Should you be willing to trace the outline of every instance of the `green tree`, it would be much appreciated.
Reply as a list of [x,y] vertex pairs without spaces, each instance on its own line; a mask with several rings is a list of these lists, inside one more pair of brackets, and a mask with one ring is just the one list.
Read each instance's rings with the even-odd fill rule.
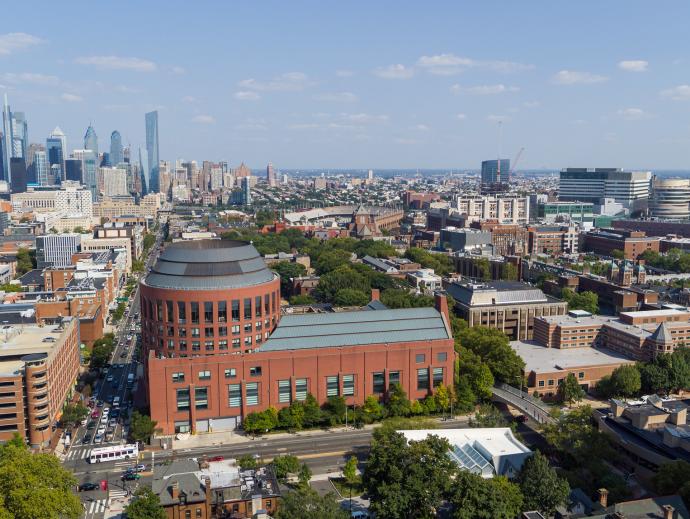
[[363,405],[360,409],[361,409],[360,415],[365,423],[372,423],[381,419],[383,415],[384,409],[377,397],[373,395],[367,396]]
[[537,510],[550,517],[555,511],[557,507],[566,503],[570,492],[569,482],[559,476],[554,469],[550,467],[547,458],[537,451],[525,461],[517,479],[524,498],[524,510]]
[[160,500],[157,494],[153,492],[151,488],[147,486],[141,486],[134,494],[133,500],[126,506],[124,511],[128,519],[166,519],[167,516],[164,509],[161,505]]
[[297,474],[300,469],[299,459],[293,455],[285,455],[283,456],[277,456],[274,458],[272,463],[275,471],[276,476],[279,480],[284,482],[289,474]]
[[430,518],[435,516],[435,512],[446,494],[456,467],[447,454],[450,446],[446,440],[433,435],[421,441],[408,442],[402,434],[381,428],[375,430],[372,442],[370,455],[363,476],[363,483],[370,497],[370,510],[378,517],[393,519],[414,517],[419,518]]
[[336,293],[333,303],[339,306],[365,306],[370,300],[369,295],[359,290],[349,288],[345,288],[340,290]]
[[67,426],[76,426],[88,415],[89,411],[87,407],[80,403],[74,404],[68,404],[64,407],[61,419],[61,423]]
[[444,412],[450,409],[451,402],[454,401],[454,396],[451,388],[441,383],[436,389],[435,393],[433,396],[438,411]]
[[151,419],[148,415],[140,413],[135,410],[132,415],[130,429],[130,434],[133,439],[138,442],[148,442],[155,433],[160,430],[157,426],[157,422]]
[[558,389],[558,396],[561,401],[571,406],[573,402],[581,401],[585,394],[577,379],[573,373],[568,373],[567,377],[560,381]]
[[483,428],[510,427],[509,423],[497,407],[490,403],[486,404],[482,404],[476,412],[474,417],[470,419],[469,423],[470,427]]
[[411,412],[410,403],[406,393],[400,384],[393,384],[388,392],[387,400],[385,408],[387,416],[400,417],[409,416]]
[[347,265],[344,265],[323,275],[322,275],[317,286],[314,291],[314,295],[319,301],[333,303],[338,292],[343,289],[348,289],[357,290],[363,293],[368,293],[371,287],[369,279],[363,274],[359,272]]
[[610,254],[612,258],[616,259],[621,260],[625,259],[625,254],[622,250],[618,249],[613,249]]
[[519,486],[503,476],[497,476],[486,480],[480,476],[465,470],[459,470],[451,485],[449,501],[453,506],[453,519],[511,519],[516,517],[522,510],[523,497]]
[[434,306],[434,298],[430,296],[413,294],[407,289],[396,289],[392,288],[384,291],[381,295],[381,302],[389,308],[393,309],[400,308],[409,308],[430,307]]
[[21,284],[13,283],[9,283],[1,285],[0,286],[0,291],[7,292],[20,292],[23,290]]
[[492,390],[495,380],[490,368],[486,363],[482,361],[481,357],[468,348],[459,347],[457,356],[455,373],[457,378],[456,385],[464,384],[471,390],[474,395],[474,401],[480,400],[481,401],[490,399],[492,395]]
[[253,470],[258,468],[258,464],[257,460],[254,456],[248,455],[242,455],[237,459],[237,463],[242,470]]
[[321,254],[316,261],[314,267],[317,274],[322,275],[333,271],[339,267],[350,264],[351,253],[345,250],[328,250]]
[[456,336],[456,352],[459,346],[475,353],[488,366],[496,380],[517,385],[521,382],[524,362],[510,346],[508,337],[499,330],[489,328],[481,326],[463,328]]
[[311,470],[306,463],[302,463],[299,470],[298,477],[299,482],[301,486],[308,486],[313,474]]
[[668,495],[677,493],[680,488],[685,484],[690,481],[690,463],[682,460],[679,460],[663,464],[659,467],[659,471],[654,475],[653,480],[654,486],[657,492],[662,495]]
[[343,475],[345,479],[349,485],[353,485],[357,483],[359,478],[358,479],[357,469],[358,461],[355,456],[351,456],[344,465],[343,470]]
[[627,397],[632,397],[638,394],[641,388],[641,375],[637,365],[621,365],[613,371],[610,379],[615,395]]
[[347,406],[344,398],[340,396],[330,396],[327,400],[323,407],[326,418],[331,426],[332,426],[344,423],[347,410]]
[[20,248],[17,249],[16,257],[17,261],[16,272],[18,276],[22,275],[36,267],[35,259],[35,251],[33,251],[33,257],[30,250],[25,248]]
[[0,517],[10,517],[16,519],[54,518],[67,519],[78,519],[83,512],[80,501],[72,491],[77,483],[74,476],[60,465],[58,458],[51,454],[32,454],[22,442],[13,440],[0,447]]
[[598,305],[598,296],[595,292],[587,291],[576,293],[565,287],[561,292],[562,299],[566,301],[570,310],[583,310],[593,314],[597,314],[599,310]]
[[303,403],[304,413],[303,423],[305,428],[314,427],[320,424],[323,418],[321,409],[318,402],[312,394],[308,393],[306,398]]
[[282,495],[281,502],[275,517],[278,519],[349,519],[349,513],[343,509],[337,501],[332,493],[330,493],[322,497],[314,490],[308,487],[300,487],[295,491],[287,492]]
[[132,271],[136,273],[141,273],[145,270],[145,265],[144,261],[136,259],[132,261]]
[[304,305],[310,305],[316,302],[312,296],[308,295],[303,295],[295,295],[290,298],[290,304],[295,306]]
[[278,427],[294,430],[299,430],[303,428],[304,424],[304,406],[299,402],[295,401],[290,404],[290,406],[282,408],[278,413]]
[[517,267],[513,264],[508,262],[504,262],[502,266],[501,273],[501,278],[504,280],[518,280],[518,271]]
[[281,282],[281,292],[285,298],[287,297],[291,283],[290,279],[306,275],[307,270],[306,267],[299,263],[295,263],[287,261],[282,261],[272,265],[271,268],[280,276]]

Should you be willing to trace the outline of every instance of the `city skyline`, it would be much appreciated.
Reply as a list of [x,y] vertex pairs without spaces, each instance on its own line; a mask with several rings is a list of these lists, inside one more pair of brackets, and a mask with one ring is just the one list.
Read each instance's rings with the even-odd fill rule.
[[[90,122],[102,137],[117,129],[133,149],[146,144],[141,115],[159,110],[161,125],[160,159],[243,161],[256,169],[271,161],[279,168],[478,168],[483,159],[513,158],[521,147],[526,147],[520,166],[529,169],[606,165],[629,168],[689,169],[690,163],[684,150],[690,140],[690,78],[685,69],[690,49],[679,37],[690,6],[677,4],[661,12],[643,2],[597,4],[597,17],[592,17],[593,1],[555,8],[541,1],[533,9],[496,3],[468,6],[438,3],[447,15],[439,18],[436,9],[396,5],[393,16],[388,3],[367,7],[367,17],[360,16],[364,4],[318,10],[303,2],[287,6],[270,2],[262,8],[225,5],[191,15],[187,6],[159,11],[154,3],[145,7],[142,16],[129,17],[126,1],[121,12],[113,13],[100,5],[83,10],[95,19],[109,18],[110,24],[85,24],[78,42],[68,25],[69,13],[56,13],[50,25],[29,15],[28,7],[17,5],[12,32],[0,34],[0,91],[9,93],[13,110],[27,114],[30,142],[43,142],[55,125],[63,128],[72,144],[79,139]],[[148,11],[156,8],[162,26],[188,23],[190,38],[176,31],[152,37],[145,29]],[[232,39],[202,28],[223,19],[233,26]],[[633,40],[628,34],[650,19],[661,19],[645,29],[647,37]],[[93,43],[86,52],[79,43],[83,37]],[[502,145],[498,136],[498,121],[503,121]],[[500,38],[486,37],[489,26]]]

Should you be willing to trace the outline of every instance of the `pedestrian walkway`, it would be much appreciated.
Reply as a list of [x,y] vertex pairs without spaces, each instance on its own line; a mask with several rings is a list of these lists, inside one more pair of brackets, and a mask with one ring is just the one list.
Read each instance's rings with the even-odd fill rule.
[[87,501],[84,505],[85,515],[85,519],[93,519],[100,514],[102,514],[106,511],[107,505],[107,499],[100,499],[98,500]]

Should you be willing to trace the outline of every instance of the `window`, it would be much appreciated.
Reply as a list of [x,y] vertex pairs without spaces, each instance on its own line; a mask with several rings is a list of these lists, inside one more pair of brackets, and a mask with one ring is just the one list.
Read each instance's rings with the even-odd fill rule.
[[355,391],[355,377],[353,373],[348,375],[343,375],[343,396],[350,396],[354,395]]
[[416,354],[415,357],[415,362],[418,363],[424,363],[425,361],[425,354]]
[[269,294],[266,294],[264,297],[264,315],[268,315],[270,312],[270,298]]
[[187,344],[186,340],[181,340],[179,341],[178,342],[180,351],[186,351],[187,349]]
[[179,337],[186,337],[187,333],[187,329],[185,327],[182,327],[178,328],[178,333]]
[[252,337],[250,336],[248,336],[244,338],[244,344],[247,346],[251,346],[252,344]]
[[307,378],[300,379],[295,379],[295,396],[296,400],[301,401],[306,400],[308,389]]
[[213,302],[204,302],[204,322],[207,323],[213,323]]
[[168,349],[174,349],[174,340],[170,339],[168,339],[167,344]]
[[227,326],[219,326],[218,329],[218,334],[220,337],[224,337],[227,336]]
[[251,309],[251,298],[246,298],[244,299],[244,303],[243,318],[246,319],[250,319],[252,318]]
[[190,405],[190,394],[189,389],[179,389],[176,391],[177,403],[177,410],[184,410],[189,409]]
[[192,351],[200,351],[200,342],[198,341],[192,341]]
[[539,380],[538,385],[540,387],[544,387],[545,385],[545,384],[544,380]]
[[257,344],[261,343],[262,339],[262,335],[259,333],[260,334],[256,334],[255,337],[256,344]]
[[157,321],[162,322],[163,320],[163,312],[162,301],[157,299],[156,304],[156,317]]
[[184,382],[185,379],[184,372],[176,372],[172,374],[172,381],[173,383]]
[[190,303],[191,309],[191,323],[194,324],[199,324],[199,303],[197,302],[192,302]]
[[262,328],[262,321],[258,320],[260,321],[256,321],[255,325],[255,329],[258,331],[260,331]]
[[373,375],[373,393],[383,393],[385,390],[385,379],[384,372],[374,372]]
[[549,379],[548,381],[548,385],[551,386],[555,385],[554,384],[554,380],[553,379]]
[[228,348],[228,341],[226,340],[219,340],[219,350],[227,350]]
[[185,433],[190,431],[189,421],[175,421],[174,424],[175,429],[175,433]]
[[214,331],[213,327],[205,327],[204,329],[205,331],[204,336],[207,337],[213,337],[214,335]]
[[417,369],[417,390],[429,390],[429,370],[426,368]]
[[200,328],[192,328],[191,331],[191,336],[194,337],[200,337]]
[[289,379],[286,380],[278,380],[279,403],[291,403],[291,384]]
[[219,301],[218,304],[218,322],[226,322],[227,320],[227,302],[225,301]]
[[235,321],[239,321],[240,319],[240,301],[238,300],[233,300],[232,303],[232,320]]
[[166,301],[166,316],[167,322],[172,323],[174,322],[173,315],[173,302],[171,301]]
[[390,371],[388,375],[389,381],[389,388],[393,386],[395,384],[400,384],[400,371]]
[[240,326],[238,325],[233,325],[232,328],[232,332],[235,336],[236,335],[240,333]]
[[169,336],[174,336],[174,327],[170,326],[167,326],[166,329],[166,335]]
[[210,380],[211,378],[211,372],[207,370],[203,371],[199,371],[198,374],[198,379],[201,380]]
[[226,369],[224,370],[225,378],[235,378],[236,376],[236,369],[234,368],[229,368],[231,369]]
[[255,315],[259,318],[262,314],[262,300],[261,296],[256,296],[255,299]]
[[252,323],[245,323],[244,326],[244,332],[247,333],[251,333],[252,331]]
[[242,398],[241,391],[241,384],[228,384],[228,389],[229,407],[241,407]]
[[250,367],[250,376],[261,376],[262,370],[261,371],[261,366],[256,366],[254,367]]
[[585,372],[579,372],[578,374],[578,378],[580,379],[584,379],[585,375]]
[[208,409],[208,387],[196,387],[195,390],[195,409]]
[[446,362],[447,360],[447,353],[445,352],[440,352],[442,353],[437,353],[437,361],[440,362]]
[[259,384],[256,382],[246,383],[246,401],[248,406],[259,405]]
[[433,387],[437,387],[443,383],[444,377],[444,368],[442,367],[437,367],[433,368]]
[[212,340],[209,340],[205,341],[205,350],[208,351],[213,351],[214,349],[214,341]]
[[191,511],[189,510],[185,510],[185,519],[191,519]]
[[327,397],[334,396],[339,396],[339,382],[337,374],[336,376],[330,376],[326,378],[327,386]]
[[202,512],[201,508],[196,508],[196,518],[201,518],[202,516]]
[[240,346],[240,340],[239,338],[236,338],[232,339],[232,347],[235,348],[239,348]]

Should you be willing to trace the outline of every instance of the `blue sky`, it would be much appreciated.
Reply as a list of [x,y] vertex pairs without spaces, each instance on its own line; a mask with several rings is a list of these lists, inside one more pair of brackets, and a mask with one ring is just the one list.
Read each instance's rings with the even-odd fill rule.
[[502,154],[510,159],[524,146],[520,167],[606,166],[690,169],[690,40],[687,36],[690,2],[659,2],[627,0],[424,2],[400,1],[296,2],[211,2],[169,1],[67,2],[58,10],[53,2],[15,2],[4,8],[0,37],[0,90],[8,93],[13,109],[28,114],[30,140],[42,142],[56,124],[67,133],[69,149],[80,147],[85,129],[92,120],[102,149],[108,145],[110,132],[117,128],[134,147],[143,144],[145,111],[159,109],[161,159],[226,160],[261,168],[270,160],[279,168],[355,167],[360,168],[477,168],[481,160],[498,155],[498,120],[503,121]]

